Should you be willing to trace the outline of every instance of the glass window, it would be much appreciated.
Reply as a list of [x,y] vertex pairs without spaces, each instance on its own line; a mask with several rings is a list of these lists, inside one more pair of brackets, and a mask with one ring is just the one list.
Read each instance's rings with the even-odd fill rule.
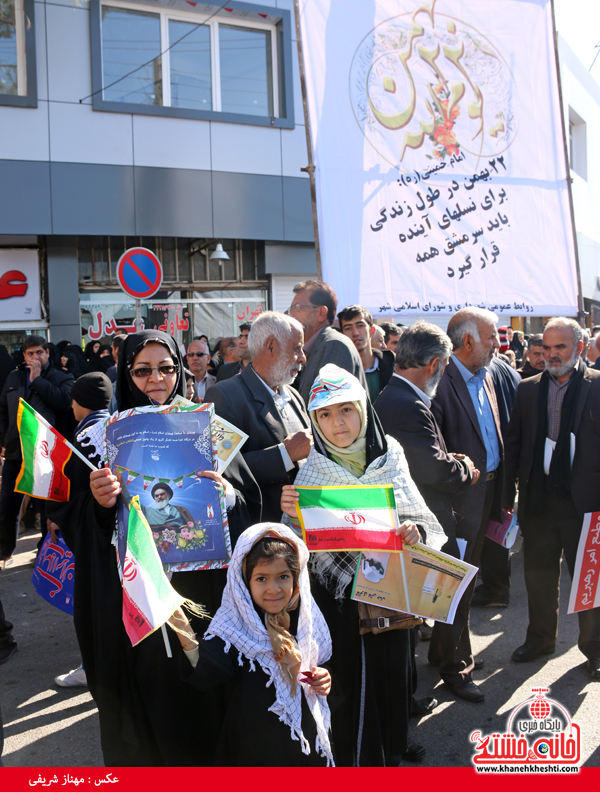
[[23,0],[0,0],[0,94],[16,96],[27,96],[27,78],[25,64],[25,20],[23,4]]
[[104,100],[111,101],[155,105],[163,105],[160,16],[161,15],[106,6],[102,6],[102,48],[103,70]]
[[221,111],[254,115],[273,115],[272,98],[271,32],[231,26],[219,25],[219,36],[221,101]]
[[204,110],[212,108],[211,62],[210,27],[187,22],[169,20],[170,72],[171,106]]

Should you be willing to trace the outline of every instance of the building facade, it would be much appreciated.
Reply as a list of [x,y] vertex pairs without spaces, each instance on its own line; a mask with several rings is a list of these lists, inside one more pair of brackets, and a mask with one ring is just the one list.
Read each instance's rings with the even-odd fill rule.
[[[138,246],[152,250],[163,263],[163,289],[141,307],[144,327],[161,327],[185,344],[194,336],[206,332],[210,338],[237,333],[239,324],[269,307],[287,308],[293,283],[316,273],[309,179],[300,169],[308,164],[292,0],[265,0],[260,5],[234,2],[226,6],[181,0],[1,0],[0,17],[7,34],[0,39],[0,339],[12,350],[33,330],[55,341],[88,342],[134,326],[134,303],[118,286],[115,269],[124,250]],[[230,258],[210,259],[219,242]]]

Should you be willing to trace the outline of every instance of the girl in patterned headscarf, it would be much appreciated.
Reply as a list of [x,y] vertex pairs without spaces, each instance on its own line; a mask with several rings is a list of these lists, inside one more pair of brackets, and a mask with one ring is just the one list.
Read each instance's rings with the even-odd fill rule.
[[205,691],[227,684],[229,705],[221,734],[215,764],[219,766],[332,766],[333,760],[328,731],[330,718],[327,696],[331,686],[329,671],[319,666],[331,657],[331,638],[325,621],[311,595],[307,564],[309,554],[304,542],[289,528],[280,524],[260,523],[246,530],[238,540],[228,570],[227,582],[221,605],[202,641],[198,642],[182,611],[172,621],[189,662],[182,659],[180,666],[182,677],[199,690]]
[[[311,556],[310,567],[314,579],[313,593],[332,633],[333,655],[331,667],[345,695],[344,702],[333,713],[332,727],[336,742],[337,766],[397,766],[406,748],[414,679],[409,630],[395,629],[379,633],[359,634],[360,621],[357,603],[350,598],[351,585],[358,561],[358,552],[321,553]],[[293,525],[298,494],[294,485],[328,486],[393,484],[403,543],[411,544],[424,537],[430,546],[439,550],[447,539],[436,518],[426,505],[411,477],[403,450],[395,439],[385,435],[364,389],[355,377],[337,366],[329,364],[321,369],[311,391],[308,409],[313,425],[314,446],[292,485],[283,487],[281,507]]]

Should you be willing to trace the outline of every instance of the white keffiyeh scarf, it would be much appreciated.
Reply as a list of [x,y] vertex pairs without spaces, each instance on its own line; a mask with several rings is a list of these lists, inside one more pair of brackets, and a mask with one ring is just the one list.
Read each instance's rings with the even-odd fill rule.
[[302,656],[303,668],[308,669],[326,662],[331,656],[331,637],[323,616],[312,597],[307,566],[309,554],[304,542],[288,527],[274,523],[259,523],[244,531],[237,542],[228,568],[227,581],[221,604],[206,633],[205,641],[217,635],[226,643],[224,649],[227,653],[232,645],[238,650],[240,666],[247,659],[253,672],[256,661],[269,677],[268,686],[274,683],[276,700],[269,710],[290,728],[292,739],[300,740],[302,751],[307,756],[312,748],[302,732],[302,695],[305,696],[316,725],[317,739],[315,748],[320,755],[327,758],[328,766],[334,766],[328,734],[330,725],[330,713],[326,698],[316,695],[308,685],[298,684],[295,697],[291,694],[289,681],[285,678],[275,658],[269,634],[254,605],[242,574],[242,562],[255,543],[267,533],[278,534],[286,541],[294,544],[298,553],[300,570],[298,580],[300,602],[296,640]]
[[[306,461],[296,477],[294,484],[300,486],[359,486],[393,484],[399,522],[407,520],[414,522],[425,532],[426,544],[436,550],[440,550],[448,539],[437,519],[427,506],[410,474],[405,454],[400,444],[392,437],[386,436],[388,451],[372,462],[361,477],[357,478],[345,468],[312,448]],[[310,568],[320,582],[339,600],[344,599],[346,591],[354,576],[359,554],[355,552],[323,553],[311,554]],[[289,525],[289,520],[285,514],[282,520]]]

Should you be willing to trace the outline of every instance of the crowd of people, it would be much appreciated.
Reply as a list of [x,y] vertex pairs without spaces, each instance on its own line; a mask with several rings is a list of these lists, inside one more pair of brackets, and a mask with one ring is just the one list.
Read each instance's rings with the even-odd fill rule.
[[[485,699],[472,674],[483,662],[472,654],[469,624],[470,608],[507,608],[510,598],[510,551],[485,536],[489,522],[517,509],[522,534],[529,619],[523,642],[512,654],[513,662],[529,662],[555,652],[558,621],[558,587],[562,554],[573,574],[583,515],[600,509],[600,327],[587,331],[569,317],[548,320],[543,333],[525,338],[483,308],[464,308],[452,316],[445,332],[432,323],[376,325],[369,311],[357,304],[338,310],[336,293],[321,280],[297,283],[288,312],[266,312],[212,349],[206,335],[189,342],[185,359],[172,337],[153,329],[113,338],[112,349],[97,342],[83,350],[63,342],[54,348],[39,336],[27,337],[13,366],[1,349],[0,440],[4,457],[0,498],[0,561],[7,563],[16,549],[22,496],[13,489],[22,461],[16,421],[19,398],[24,398],[97,466],[97,451],[82,443],[83,432],[115,410],[170,403],[178,396],[214,404],[216,413],[249,436],[225,474],[205,472],[224,492],[233,551],[228,569],[173,573],[170,584],[185,598],[203,606],[211,621],[178,610],[168,623],[169,654],[159,630],[133,648],[122,623],[122,592],[112,540],[123,479],[106,467],[92,471],[75,455],[65,466],[72,493],[67,503],[40,503],[42,532],[59,530],[75,557],[75,627],[83,666],[56,679],[58,685],[87,684],[98,707],[103,755],[106,766],[392,766],[422,759],[426,749],[410,740],[409,721],[436,708],[436,698],[416,699],[415,643],[429,640],[428,660],[455,697],[473,704]],[[460,600],[453,623],[419,623],[388,611],[386,619],[370,618],[350,596],[359,554],[351,552],[308,553],[296,515],[297,486],[368,486],[393,485],[401,540],[409,545],[419,541],[476,566],[480,571]],[[600,679],[600,608],[579,613],[579,644],[591,679]],[[0,664],[9,661],[18,645],[0,602]],[[153,496],[163,511],[172,496],[169,486],[157,484]]]

